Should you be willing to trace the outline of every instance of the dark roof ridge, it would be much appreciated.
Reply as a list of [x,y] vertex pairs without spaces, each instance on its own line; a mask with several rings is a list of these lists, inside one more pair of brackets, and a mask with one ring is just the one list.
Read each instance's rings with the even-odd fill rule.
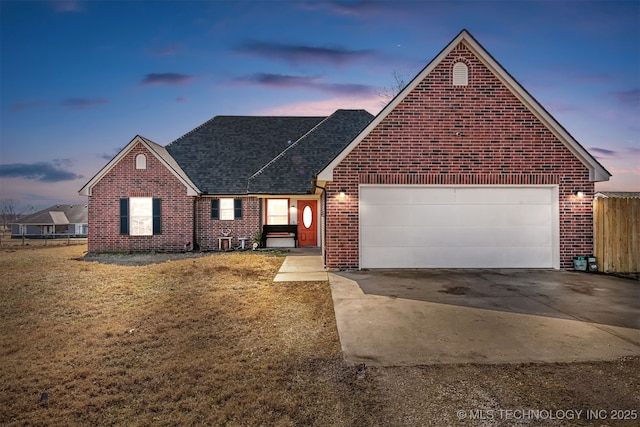
[[168,147],[179,141],[183,139],[189,135],[202,128],[214,120],[219,116],[215,116],[210,119],[204,122],[195,128],[186,133],[169,143],[167,146]]
[[336,111],[308,132],[299,137],[295,143],[283,150],[246,181],[248,185],[247,191],[251,194],[309,194],[313,177],[325,164],[331,160],[337,151],[341,150],[374,117],[364,109],[345,110],[341,109]]
[[[266,164],[263,166],[256,172],[248,178],[248,181],[259,175],[267,168],[285,155],[291,149],[295,146],[302,140],[317,129],[320,126],[332,117],[342,110],[335,110],[331,115],[327,116],[321,121],[311,129],[299,138]],[[317,117],[315,116],[309,116],[312,117]]]

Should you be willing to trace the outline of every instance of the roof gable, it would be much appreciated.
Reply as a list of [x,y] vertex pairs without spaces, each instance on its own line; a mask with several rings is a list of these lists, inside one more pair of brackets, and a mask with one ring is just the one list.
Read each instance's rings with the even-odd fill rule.
[[90,196],[93,188],[105,175],[129,153],[137,144],[141,144],[145,146],[148,151],[153,155],[177,178],[185,185],[188,195],[193,196],[199,195],[201,192],[166,149],[152,141],[139,135],[137,135],[83,187],[79,191],[80,195]]
[[337,110],[290,146],[248,179],[248,193],[287,194],[302,194],[309,193],[312,189],[312,181],[319,171],[323,168],[373,119],[373,115],[364,110]]
[[168,153],[180,164],[191,179],[206,194],[231,195],[247,194],[247,183],[249,178],[322,121],[325,117],[221,116],[217,116],[169,144],[167,148]]
[[553,134],[589,171],[589,177],[591,181],[606,181],[612,175],[568,133],[490,54],[464,29],[388,104],[382,110],[365,129],[321,171],[318,175],[318,181],[333,181],[333,171],[357,145],[364,140],[403,100],[461,43],[479,59],[518,99]]
[[56,211],[49,211],[48,213],[50,216],[53,222],[53,224],[60,225],[65,225],[69,224],[69,221],[64,212]]

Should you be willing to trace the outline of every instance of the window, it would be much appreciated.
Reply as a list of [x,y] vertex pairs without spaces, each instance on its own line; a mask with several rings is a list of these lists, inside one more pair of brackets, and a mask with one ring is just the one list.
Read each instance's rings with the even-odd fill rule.
[[462,62],[456,62],[453,67],[453,86],[464,86],[468,85],[468,68],[466,64]]
[[133,236],[148,236],[161,234],[161,199],[146,197],[134,197],[120,200],[120,233]]
[[220,199],[220,220],[234,220],[234,199]]
[[221,199],[215,199],[211,201],[211,218],[218,220],[227,220],[242,219],[242,199],[223,198]]
[[266,210],[267,216],[267,224],[271,225],[282,224],[289,224],[289,203],[288,199],[267,199],[267,206]]
[[138,154],[135,159],[136,163],[136,169],[140,170],[145,169],[146,169],[146,158],[145,154]]

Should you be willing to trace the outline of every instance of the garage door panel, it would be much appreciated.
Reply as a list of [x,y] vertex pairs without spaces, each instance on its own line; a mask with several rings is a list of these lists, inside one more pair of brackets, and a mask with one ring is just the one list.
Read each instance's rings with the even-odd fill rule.
[[411,219],[419,215],[412,209],[407,209],[408,205],[401,205],[392,204],[388,205],[382,205],[361,207],[361,213],[363,213],[361,223],[364,226],[382,226],[400,224],[412,224]]
[[467,187],[457,189],[455,199],[457,204],[480,204],[499,205],[503,204],[530,205],[546,204],[547,205],[552,203],[552,195],[550,191],[540,191],[540,188],[531,188],[521,187],[516,191],[505,191],[504,187],[490,188],[475,188]]
[[[400,247],[377,247],[363,249],[363,259],[376,259],[381,260],[375,265],[363,266],[363,268],[540,268],[541,264],[550,264],[552,260],[547,248],[513,248],[509,252],[497,251],[493,248],[484,247],[476,248],[426,248],[418,250],[414,248]],[[421,267],[416,267],[417,263]]]
[[[551,232],[550,227],[546,226],[530,227],[524,230],[519,227],[500,226],[491,228],[483,227],[433,227],[424,226],[414,229],[408,242],[408,246],[419,247],[497,247],[502,248],[536,246],[551,247],[552,243],[550,238]],[[410,230],[396,228],[394,234],[394,241],[402,241],[397,237]],[[384,240],[380,240],[378,244],[384,244]]]
[[484,227],[436,227],[422,226],[418,227],[402,226],[394,227],[363,227],[361,241],[362,245],[368,247],[401,247],[405,246],[414,248],[445,247],[461,248],[466,247],[478,248],[483,247],[511,248],[530,247],[552,247],[550,226],[527,227],[527,228],[501,226],[488,228]]
[[447,188],[447,187],[435,189],[431,192],[427,193],[419,192],[395,191],[390,192],[386,189],[379,187],[367,187],[366,191],[369,197],[366,199],[360,199],[361,206],[374,205],[417,205],[424,204],[429,205],[436,204],[448,204],[455,203],[456,197],[456,192],[454,188]]
[[548,224],[551,217],[551,210],[548,206],[540,205],[527,206],[521,205],[502,205],[498,208],[490,205],[477,205],[479,206],[468,205],[460,206],[456,205],[451,208],[444,218],[447,223],[442,225],[481,226],[496,226],[501,225],[516,226],[543,225]]
[[415,234],[410,233],[410,228],[401,226],[391,227],[375,227],[363,227],[361,234],[361,243],[363,246],[380,247],[398,247],[410,245],[409,239]]
[[360,190],[360,220],[361,268],[551,268],[554,264],[554,225],[558,220],[554,206],[556,194],[551,187],[447,187],[441,188],[413,186],[363,186]]
[[486,205],[404,205],[390,204],[388,205],[369,205],[361,208],[361,225],[366,226],[420,225],[425,223],[436,226],[460,225],[481,226],[508,225],[540,225],[549,224],[552,213],[549,206],[541,205],[528,206],[516,205],[503,205],[498,211],[494,206]]

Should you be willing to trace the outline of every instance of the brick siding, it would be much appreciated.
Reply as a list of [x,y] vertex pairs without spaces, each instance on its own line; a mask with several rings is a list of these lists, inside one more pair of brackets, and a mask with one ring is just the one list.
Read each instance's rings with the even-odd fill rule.
[[[560,242],[560,268],[572,268],[572,256],[591,253],[593,249],[592,224],[592,203],[594,184],[589,181],[588,170],[461,42],[334,170],[333,181],[327,185],[327,267],[342,269],[357,268],[359,261],[359,235],[358,184],[453,184],[492,185],[553,184],[559,186]],[[465,61],[469,69],[469,82],[467,86],[452,86],[451,72],[454,62]],[[583,191],[586,197],[579,199],[573,195],[573,191]],[[342,189],[346,190],[346,199],[337,196]]]
[[229,237],[233,238],[231,242],[232,246],[240,246],[240,237],[244,237],[248,238],[244,244],[251,248],[254,234],[260,231],[261,227],[261,200],[254,197],[233,197],[236,199],[240,198],[242,201],[242,218],[231,220],[215,220],[211,218],[211,197],[203,197],[197,201],[197,240],[201,250],[217,250],[219,246],[218,238],[223,236],[223,232],[228,232]]
[[[191,242],[193,238],[193,209],[194,197],[188,196],[185,186],[152,154],[139,142],[131,151],[114,166],[92,189],[92,195],[88,197],[88,249],[90,253],[111,252],[130,252],[156,250],[161,251],[176,251],[184,249],[185,242]],[[132,236],[120,234],[120,199],[130,197],[152,197],[161,199],[162,234],[151,236]],[[146,169],[136,170],[135,156],[141,153],[145,154],[147,160]]]

